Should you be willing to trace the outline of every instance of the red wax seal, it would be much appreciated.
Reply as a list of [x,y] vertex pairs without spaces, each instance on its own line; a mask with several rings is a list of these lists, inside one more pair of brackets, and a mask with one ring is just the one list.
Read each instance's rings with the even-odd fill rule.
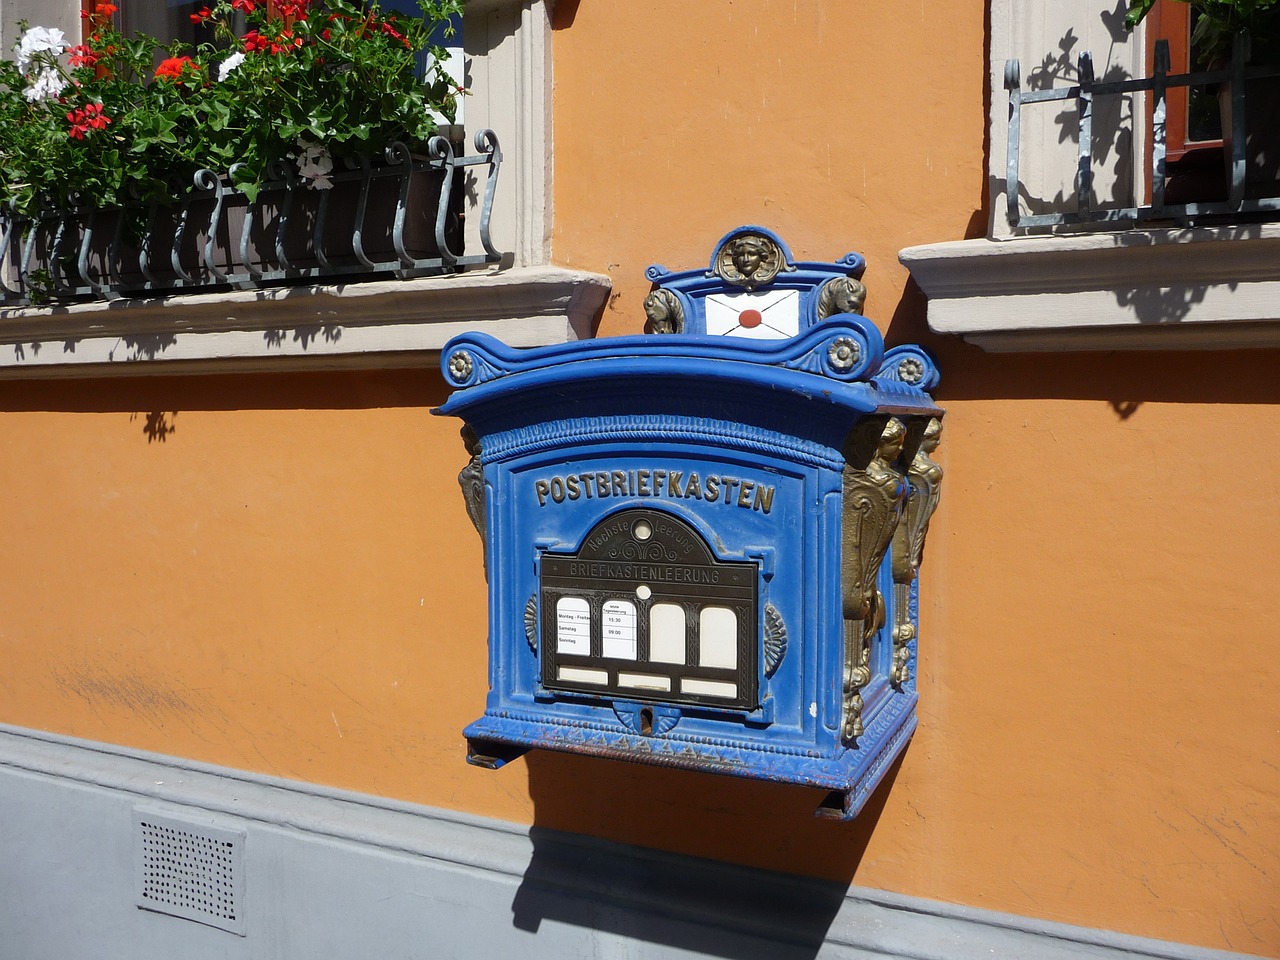
[[740,325],[745,328],[754,328],[758,326],[762,323],[762,315],[760,311],[755,309],[747,309],[740,312],[738,319]]

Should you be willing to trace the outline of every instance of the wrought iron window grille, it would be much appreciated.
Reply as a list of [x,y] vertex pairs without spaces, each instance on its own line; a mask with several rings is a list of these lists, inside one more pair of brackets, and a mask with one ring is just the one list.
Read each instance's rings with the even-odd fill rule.
[[[447,274],[502,260],[490,237],[490,218],[502,156],[497,136],[487,128],[474,135],[475,154],[458,155],[447,138],[432,137],[425,156],[416,156],[402,143],[391,144],[380,164],[367,159],[331,173],[332,189],[313,191],[290,164],[282,164],[260,188],[254,202],[232,184],[231,176],[204,169],[197,172],[189,189],[176,193],[173,204],[137,203],[103,210],[69,198],[64,206],[51,205],[32,218],[0,209],[0,302],[7,306],[288,284],[339,277],[416,277]],[[468,181],[467,169],[488,166],[479,203],[478,233],[483,252],[465,255],[462,248],[464,202],[478,184]]]
[[[1280,197],[1246,197],[1246,81],[1280,76],[1280,65],[1248,66],[1248,36],[1236,35],[1231,62],[1228,68],[1171,75],[1169,45],[1165,39],[1156,42],[1152,77],[1100,82],[1095,79],[1091,53],[1085,52],[1078,58],[1078,82],[1071,86],[1041,90],[1023,89],[1019,60],[1006,61],[1004,84],[1009,96],[1007,176],[1007,217],[1011,226],[1018,229],[1070,225],[1111,225],[1164,220],[1185,224],[1200,222],[1280,219]],[[1165,198],[1167,180],[1166,149],[1167,92],[1170,88],[1219,85],[1229,84],[1231,106],[1230,155],[1226,158],[1227,194],[1226,201],[1167,204]],[[1106,206],[1093,204],[1093,117],[1095,98],[1145,92],[1152,95],[1152,125],[1149,203],[1126,206]],[[1020,130],[1023,105],[1074,100],[1079,127],[1077,168],[1074,180],[1075,211],[1029,214],[1020,211],[1019,201],[1023,185],[1020,178]]]

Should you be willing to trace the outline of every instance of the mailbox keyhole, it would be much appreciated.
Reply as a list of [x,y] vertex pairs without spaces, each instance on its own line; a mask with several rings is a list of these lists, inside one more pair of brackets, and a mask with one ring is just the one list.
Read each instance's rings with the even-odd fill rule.
[[640,711],[640,731],[643,735],[648,736],[652,735],[653,729],[653,716],[652,709],[645,708]]

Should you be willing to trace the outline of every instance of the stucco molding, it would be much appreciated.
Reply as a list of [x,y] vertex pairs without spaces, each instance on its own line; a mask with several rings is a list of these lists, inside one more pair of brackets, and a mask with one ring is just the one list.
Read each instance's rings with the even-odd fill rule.
[[464,331],[486,331],[514,346],[546,345],[587,337],[611,287],[607,276],[545,266],[460,274],[451,277],[270,288],[134,300],[99,301],[62,306],[0,309],[0,377],[55,377],[221,370],[227,368],[268,370],[301,367],[386,367],[428,364],[450,338]]
[[[346,863],[356,877],[343,896],[356,897],[367,888],[382,890],[378,877],[394,863],[412,864],[418,884],[459,885],[449,876],[478,879],[488,901],[434,905],[464,927],[472,914],[487,917],[495,938],[532,907],[543,916],[580,929],[584,950],[600,938],[642,931],[655,947],[644,956],[689,956],[689,943],[718,943],[716,956],[738,956],[743,937],[751,956],[906,957],[933,960],[998,956],[1042,960],[1148,958],[1152,960],[1225,960],[1244,956],[942,903],[898,894],[769,873],[256,774],[0,724],[0,798],[21,794],[23,802],[10,804],[8,829],[16,838],[25,826],[12,818],[58,806],[58,791],[69,791],[66,815],[83,824],[88,809],[104,807],[84,828],[108,848],[112,839],[101,832],[114,820],[106,808],[140,801],[246,828],[251,848],[256,838],[276,851],[279,843],[305,843],[331,866]],[[23,845],[15,844],[4,868],[25,871],[38,889],[41,878],[30,873],[85,854],[81,848],[58,850],[58,836],[38,837],[39,863],[17,863]],[[564,935],[547,939],[548,955],[565,948]],[[359,923],[358,901],[353,901],[341,922]],[[485,930],[476,927],[467,937],[478,950]],[[415,902],[417,923],[432,901]],[[296,854],[298,864],[317,854]]]
[[[469,0],[466,6],[463,34],[468,94],[465,106],[468,129],[491,128],[498,133],[504,154],[503,171],[492,214],[491,230],[498,249],[511,250],[516,266],[534,266],[548,263],[551,256],[553,185],[551,14],[552,0]],[[468,248],[479,247],[477,227],[469,224]]]
[[1248,224],[1210,227],[1151,229],[997,240],[982,239],[948,242],[902,249],[899,257],[928,299],[928,323],[933,332],[955,334],[990,351],[1036,351],[1118,349],[1223,349],[1280,345],[1280,224]]

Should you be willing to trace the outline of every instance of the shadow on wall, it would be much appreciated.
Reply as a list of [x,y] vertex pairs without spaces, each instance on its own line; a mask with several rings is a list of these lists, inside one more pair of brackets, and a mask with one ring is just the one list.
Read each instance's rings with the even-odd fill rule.
[[[1093,105],[1090,150],[1095,176],[1090,202],[1092,210],[1103,206],[1121,206],[1132,202],[1130,183],[1133,162],[1135,110],[1133,94],[1099,96]],[[1059,39],[1057,53],[1046,53],[1041,62],[1027,70],[1024,86],[1027,91],[1042,91],[1075,85],[1081,79],[1078,64],[1080,38],[1070,29]],[[1116,47],[1129,41],[1129,36],[1124,24],[1128,3],[1120,0],[1114,9],[1100,12],[1099,21],[1109,37],[1111,46],[1100,59],[1106,68],[1102,76],[1095,78],[1099,83],[1119,83],[1133,78],[1120,64],[1109,63]],[[1062,189],[1050,198],[1035,194],[1020,182],[1017,187],[1020,206],[1025,213],[1035,215],[1066,212],[1075,209],[1074,195],[1068,197]],[[1081,133],[1078,110],[1073,99],[1051,121],[1058,131],[1058,143],[1079,145]],[[992,197],[1001,196],[1000,218],[1004,217],[1003,200],[1006,184],[1002,179],[993,183]],[[1025,122],[1035,117],[1036,106],[1023,106]],[[1110,176],[1099,178],[1095,174],[1110,163]],[[1110,185],[1107,196],[1097,190],[1099,183]],[[1073,169],[1067,168],[1064,175],[1073,175]]]
[[526,755],[528,789],[534,804],[533,856],[513,903],[513,925],[534,933],[543,921],[553,921],[705,955],[732,958],[813,958],[821,949],[878,822],[902,761],[895,763],[858,818],[849,824],[817,819],[814,814],[823,792],[787,785],[535,750]]
[[926,324],[927,298],[912,280],[894,309],[885,334],[888,344],[917,343],[929,350],[938,361],[943,377],[934,395],[944,407],[953,400],[1034,399],[1094,400],[1109,403],[1123,420],[1134,414],[1142,402],[1265,404],[1280,403],[1280,349],[1129,351],[990,353],[964,342],[959,336],[933,334]]
[[24,379],[0,380],[0,412],[128,413],[149,442],[162,442],[174,431],[178,411],[290,410],[330,410],[423,407],[432,408],[444,402],[450,392],[438,370],[402,369],[359,371],[316,371],[212,374],[204,376],[122,375],[93,376],[82,379]]
[[169,436],[176,431],[176,425],[177,411],[152,411],[146,413],[136,412],[130,415],[131,422],[144,418],[142,430],[149,443],[154,442],[164,443]]

